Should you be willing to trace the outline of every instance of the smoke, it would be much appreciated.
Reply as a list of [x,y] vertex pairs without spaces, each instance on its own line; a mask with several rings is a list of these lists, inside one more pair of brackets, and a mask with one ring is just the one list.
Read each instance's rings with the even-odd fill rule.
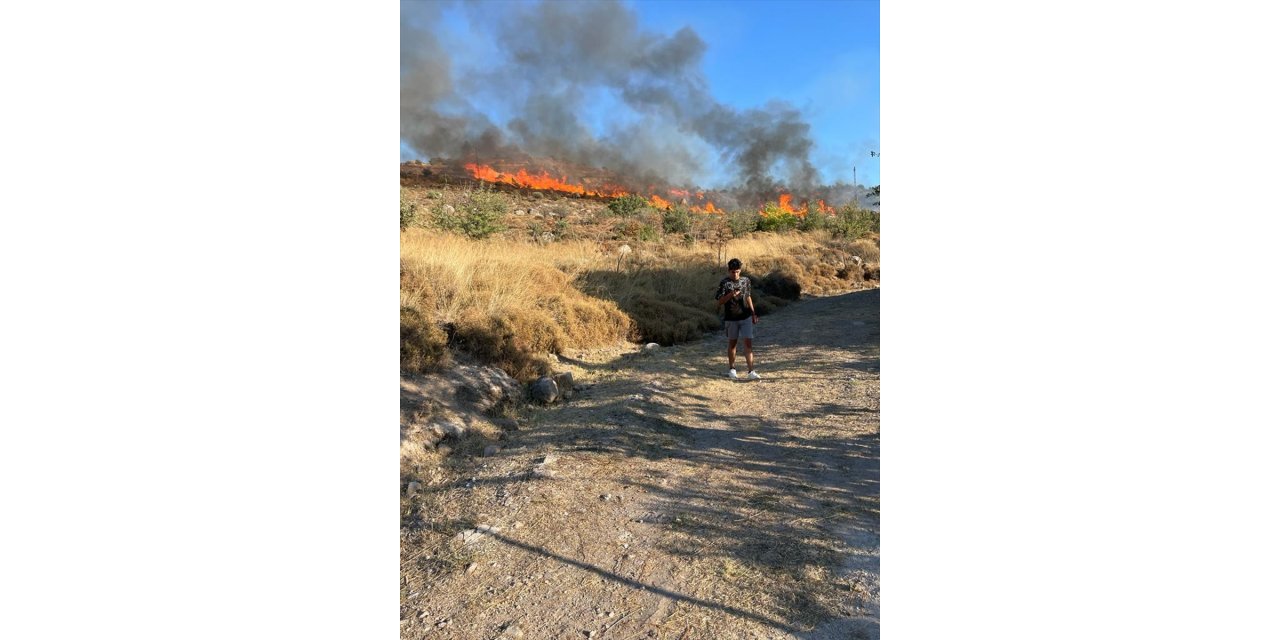
[[[815,146],[809,128],[798,109],[781,101],[745,111],[719,102],[711,95],[701,66],[707,44],[688,26],[668,35],[642,31],[635,13],[614,0],[590,3],[544,2],[538,4],[407,2],[401,3],[401,137],[404,144],[424,157],[484,159],[528,155],[606,169],[635,183],[686,184],[718,174],[716,167],[727,167],[736,180],[735,189],[746,193],[773,194],[785,188],[803,192],[818,188],[818,175],[810,156]],[[439,38],[449,9],[455,21],[465,18],[473,34],[486,40],[447,47]],[[485,113],[510,113],[500,126]],[[604,123],[595,120],[601,111],[610,114]]]

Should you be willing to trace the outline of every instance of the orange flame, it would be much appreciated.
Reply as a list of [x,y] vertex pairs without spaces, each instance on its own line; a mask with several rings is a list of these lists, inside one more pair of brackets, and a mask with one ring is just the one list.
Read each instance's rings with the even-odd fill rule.
[[[489,182],[507,184],[519,187],[601,197],[621,197],[632,193],[615,186],[606,186],[599,189],[589,189],[581,185],[569,183],[564,178],[556,179],[544,171],[538,174],[530,174],[523,168],[514,174],[498,171],[491,166],[466,162],[463,166],[477,179]],[[710,200],[704,204],[690,207],[694,211],[712,214],[724,214]],[[648,200],[651,206],[661,209],[668,209],[673,206],[671,202],[654,193]],[[668,189],[672,196],[687,198],[693,194],[688,190]],[[698,199],[704,199],[704,192],[699,191],[695,193]],[[783,195],[781,202],[789,202],[791,195]],[[651,186],[647,189],[651,193],[657,189]]]
[[490,166],[468,163],[463,166],[476,178],[490,182],[510,184],[516,186],[541,190],[551,190],[582,195],[614,197],[626,195],[625,191],[618,189],[590,190],[582,186],[566,182],[563,178],[559,179],[554,178],[544,171],[536,175],[530,174],[523,168],[516,173],[512,174],[497,171]]

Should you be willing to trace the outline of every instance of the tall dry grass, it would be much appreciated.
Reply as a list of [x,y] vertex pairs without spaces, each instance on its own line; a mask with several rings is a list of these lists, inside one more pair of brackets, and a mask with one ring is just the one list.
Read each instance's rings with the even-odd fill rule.
[[413,371],[425,371],[447,359],[446,341],[504,369],[521,380],[545,374],[551,366],[545,354],[608,345],[629,338],[670,344],[695,338],[720,327],[713,292],[726,270],[721,262],[732,256],[744,261],[744,272],[756,282],[755,304],[764,314],[805,292],[822,294],[851,289],[863,282],[864,266],[879,253],[872,240],[848,242],[820,234],[756,234],[728,241],[727,246],[646,243],[624,246],[619,242],[569,241],[541,244],[499,238],[477,241],[440,231],[412,228],[401,234],[402,368]]

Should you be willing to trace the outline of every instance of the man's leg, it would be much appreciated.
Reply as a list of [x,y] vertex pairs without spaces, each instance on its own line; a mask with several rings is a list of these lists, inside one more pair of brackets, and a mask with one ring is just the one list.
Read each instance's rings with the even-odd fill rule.
[[728,346],[728,354],[729,368],[732,369],[734,368],[735,356],[737,343],[737,339],[729,339]]
[[747,364],[748,372],[753,371],[753,361],[752,338],[743,338],[745,353]]

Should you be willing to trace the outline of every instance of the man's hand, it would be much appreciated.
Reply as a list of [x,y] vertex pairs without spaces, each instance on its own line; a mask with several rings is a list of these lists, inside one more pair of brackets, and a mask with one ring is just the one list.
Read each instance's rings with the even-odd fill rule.
[[758,323],[758,316],[753,313],[752,317],[752,321],[753,325]]

